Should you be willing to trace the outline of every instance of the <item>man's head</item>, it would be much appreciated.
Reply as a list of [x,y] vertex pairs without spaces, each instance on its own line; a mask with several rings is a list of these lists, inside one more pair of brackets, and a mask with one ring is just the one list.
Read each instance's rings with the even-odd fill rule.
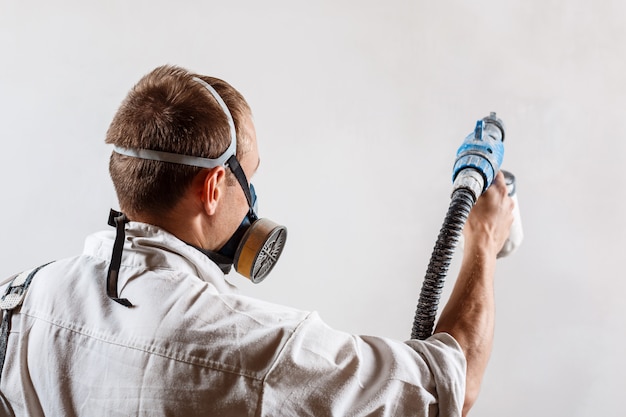
[[[242,96],[228,84],[219,79],[191,74],[178,67],[165,66],[158,68],[143,78],[131,91],[120,107],[107,133],[106,142],[115,146],[110,162],[110,171],[122,210],[128,219],[152,224],[163,228],[182,240],[200,249],[226,273],[233,264],[236,270],[254,282],[260,282],[272,269],[282,251],[286,236],[286,228],[266,219],[260,219],[256,212],[256,196],[249,180],[258,168],[259,158],[255,131],[249,107]],[[111,282],[111,289],[117,284]]]
[[[222,98],[233,118],[237,137],[237,156],[239,160],[256,145],[249,107],[242,95],[226,82],[215,78],[193,74],[184,69],[173,66],[161,66],[145,76],[134,86],[120,106],[107,132],[106,142],[123,148],[146,149],[207,158],[216,158],[226,150],[230,143],[230,134],[227,116],[216,100],[205,87],[193,78],[198,77],[213,87]],[[122,210],[131,218],[141,216],[156,217],[165,216],[175,207],[202,169],[178,164],[129,157],[113,152],[110,162],[110,172]],[[230,172],[226,170],[226,181],[232,185],[237,184]]]

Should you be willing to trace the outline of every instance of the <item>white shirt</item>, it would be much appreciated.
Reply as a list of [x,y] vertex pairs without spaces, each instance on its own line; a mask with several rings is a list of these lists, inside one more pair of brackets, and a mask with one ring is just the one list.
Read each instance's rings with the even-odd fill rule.
[[89,236],[81,256],[54,262],[36,273],[21,309],[15,311],[0,388],[14,408],[16,416],[255,416],[460,416],[465,392],[465,360],[458,343],[448,334],[438,334],[425,341],[401,342],[378,337],[358,336],[331,329],[314,313],[283,307],[238,294],[235,288],[225,280],[222,272],[204,254],[157,227],[131,221],[127,228],[118,288],[120,297],[127,298],[134,306],[127,308],[106,297],[105,282],[115,234],[113,230]]

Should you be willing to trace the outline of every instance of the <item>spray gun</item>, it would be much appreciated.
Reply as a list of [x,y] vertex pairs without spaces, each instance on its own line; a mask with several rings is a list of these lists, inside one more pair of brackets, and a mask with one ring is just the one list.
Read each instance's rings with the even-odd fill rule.
[[[492,183],[503,161],[505,129],[502,121],[493,113],[477,122],[474,131],[467,136],[458,150],[453,170],[453,191],[450,205],[433,251],[423,284],[415,316],[411,338],[424,340],[431,335],[445,279],[456,245],[462,236],[462,231],[470,211],[480,196]],[[514,225],[511,230],[511,235],[498,256],[505,256],[513,251],[521,242],[522,233],[516,204]],[[508,172],[503,171],[510,195],[515,199],[515,177]]]

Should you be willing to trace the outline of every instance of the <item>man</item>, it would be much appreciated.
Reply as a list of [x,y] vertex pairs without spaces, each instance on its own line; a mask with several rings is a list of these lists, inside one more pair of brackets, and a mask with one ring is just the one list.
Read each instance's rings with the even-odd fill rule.
[[[260,161],[250,109],[242,96],[223,80],[192,74],[178,67],[164,66],[149,73],[130,91],[111,123],[105,142],[114,145],[109,167],[123,213],[112,212],[111,223],[115,229],[88,237],[82,256],[55,262],[16,278],[30,283],[23,305],[3,314],[11,329],[0,387],[17,416],[395,416],[456,416],[467,413],[475,400],[489,355],[493,332],[493,278],[496,254],[506,239],[512,219],[512,207],[501,174],[472,210],[465,228],[464,261],[454,289],[431,339],[403,341],[351,335],[327,327],[315,313],[304,312],[241,296],[223,277],[231,266],[252,279],[262,280],[279,254],[285,229],[271,222],[268,228],[256,215],[254,190],[250,183]],[[245,249],[256,245],[259,254]]]

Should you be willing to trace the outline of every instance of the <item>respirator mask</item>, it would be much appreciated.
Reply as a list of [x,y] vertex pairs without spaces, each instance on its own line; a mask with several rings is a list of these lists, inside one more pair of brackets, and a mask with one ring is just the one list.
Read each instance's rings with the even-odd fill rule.
[[230,146],[219,158],[211,159],[144,149],[131,149],[114,146],[114,152],[127,156],[151,160],[168,162],[209,169],[221,166],[228,167],[234,175],[246,196],[249,208],[248,212],[235,232],[225,245],[216,251],[211,251],[197,248],[217,264],[224,273],[228,273],[232,265],[237,272],[255,283],[261,282],[273,268],[281,254],[286,240],[287,228],[267,219],[258,217],[256,195],[253,186],[249,184],[244,172],[236,157],[237,138],[233,118],[227,106],[214,88],[204,81],[194,76],[194,80],[204,86],[217,101],[227,117],[230,129]]

